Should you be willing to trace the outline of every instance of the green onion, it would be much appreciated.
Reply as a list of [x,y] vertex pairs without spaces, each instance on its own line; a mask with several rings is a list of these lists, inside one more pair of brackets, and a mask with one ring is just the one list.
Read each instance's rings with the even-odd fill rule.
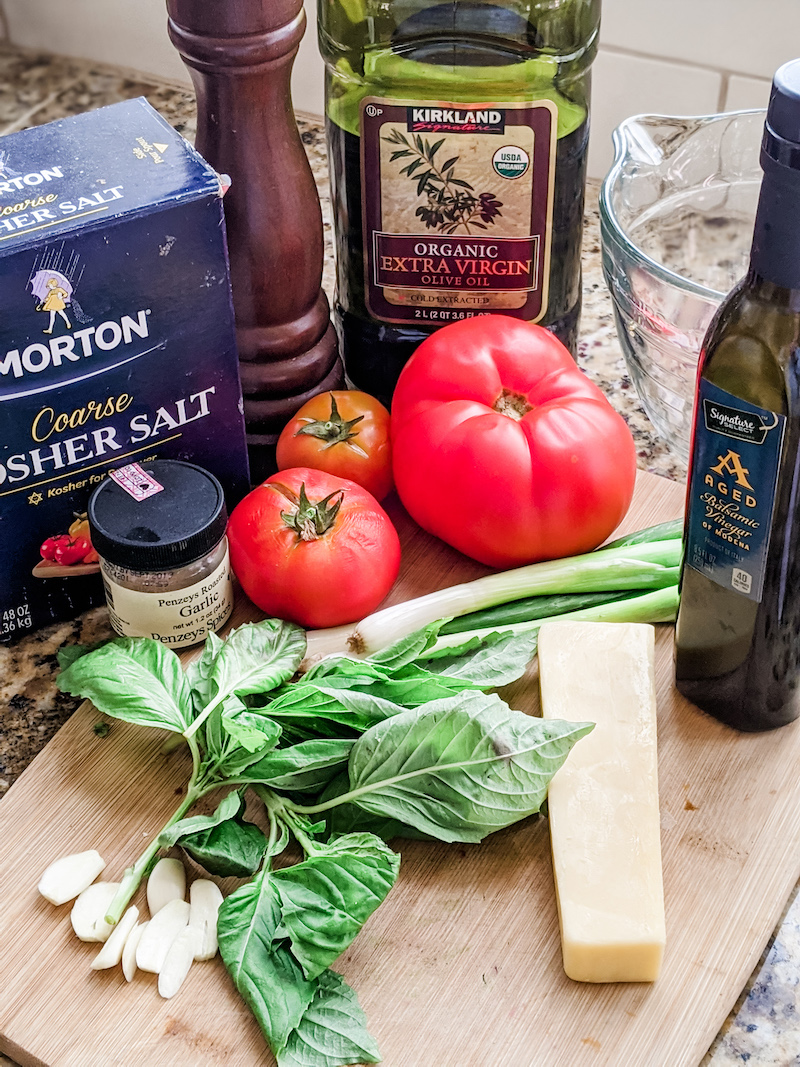
[[568,613],[629,598],[630,590],[623,591],[555,594],[529,597],[483,610],[469,613],[453,619],[443,625],[439,632],[441,636],[512,625]]
[[378,611],[352,627],[345,626],[309,632],[307,660],[345,650],[356,655],[369,655],[440,619],[449,619],[532,596],[556,593],[612,592],[674,586],[682,548],[681,539],[674,538],[642,544],[603,549],[577,556],[534,564],[494,574],[436,592]]
[[438,653],[452,654],[453,650],[476,639],[481,639],[492,633],[511,631],[517,633],[537,631],[545,622],[565,619],[604,622],[638,622],[649,623],[674,622],[677,613],[678,601],[677,584],[616,601],[527,622],[489,627],[468,632],[450,634],[440,637],[432,647],[425,652],[426,657],[435,658]]
[[599,551],[604,551],[608,549],[642,544],[651,542],[683,538],[684,519],[675,519],[648,527],[617,539],[603,546]]

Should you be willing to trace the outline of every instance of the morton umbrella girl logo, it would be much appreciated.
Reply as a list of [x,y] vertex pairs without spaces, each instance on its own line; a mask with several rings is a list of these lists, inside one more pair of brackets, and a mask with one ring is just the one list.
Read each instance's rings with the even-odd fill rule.
[[72,322],[68,307],[80,322],[87,322],[86,318],[73,294],[83,272],[79,265],[79,257],[73,253],[64,263],[63,248],[58,251],[51,250],[42,257],[38,257],[28,282],[33,296],[36,300],[36,311],[49,315],[47,326],[42,331],[46,334],[52,334],[58,317],[63,321],[67,329],[72,329]]

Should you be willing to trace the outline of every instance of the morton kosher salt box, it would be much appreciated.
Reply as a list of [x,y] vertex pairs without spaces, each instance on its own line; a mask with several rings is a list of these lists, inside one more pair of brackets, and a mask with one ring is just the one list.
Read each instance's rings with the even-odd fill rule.
[[97,563],[81,519],[92,491],[114,468],[158,457],[186,459],[207,468],[221,480],[230,508],[248,488],[247,458],[219,175],[141,98],[0,138],[0,640],[10,640],[49,622],[72,617],[103,598]]

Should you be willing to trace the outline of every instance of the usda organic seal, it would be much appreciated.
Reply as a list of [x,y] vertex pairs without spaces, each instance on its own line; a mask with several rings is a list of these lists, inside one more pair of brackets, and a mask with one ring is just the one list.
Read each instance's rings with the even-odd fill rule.
[[495,171],[498,175],[506,179],[515,179],[526,173],[530,164],[529,154],[523,149],[513,145],[508,145],[500,148],[495,152],[492,158],[492,164]]

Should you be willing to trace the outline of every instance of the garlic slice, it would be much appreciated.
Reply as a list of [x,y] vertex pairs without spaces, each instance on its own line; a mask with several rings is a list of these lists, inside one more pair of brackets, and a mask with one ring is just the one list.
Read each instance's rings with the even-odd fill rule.
[[169,999],[177,993],[186,977],[202,941],[202,934],[198,927],[187,926],[178,935],[171,944],[159,973],[158,982],[158,992],[164,999]]
[[156,864],[148,879],[146,892],[149,911],[152,919],[169,901],[175,899],[184,900],[186,893],[186,876],[184,866],[179,859],[166,857],[159,860]]
[[128,936],[123,949],[122,958],[122,966],[123,974],[127,982],[131,982],[135,975],[137,969],[136,958],[136,954],[139,942],[144,931],[148,925],[148,920],[135,925]]
[[92,963],[92,969],[99,970],[113,967],[120,963],[127,940],[132,930],[137,924],[139,913],[137,906],[130,906],[99,951]]
[[213,958],[218,949],[217,930],[218,912],[224,898],[216,883],[207,879],[197,879],[190,885],[190,909],[189,926],[197,929],[200,935],[195,958],[199,960],[207,960]]
[[106,866],[105,862],[95,849],[61,857],[50,864],[42,874],[38,887],[38,892],[54,905],[60,905],[75,898],[84,890],[93,883]]
[[162,907],[149,922],[146,929],[142,935],[136,950],[136,964],[139,969],[158,974],[171,945],[174,940],[187,925],[189,920],[190,904],[184,900],[174,899]]
[[95,882],[82,891],[74,902],[70,915],[73,930],[81,940],[91,942],[105,942],[110,936],[115,927],[105,922],[105,916],[119,888],[119,883],[111,882]]

